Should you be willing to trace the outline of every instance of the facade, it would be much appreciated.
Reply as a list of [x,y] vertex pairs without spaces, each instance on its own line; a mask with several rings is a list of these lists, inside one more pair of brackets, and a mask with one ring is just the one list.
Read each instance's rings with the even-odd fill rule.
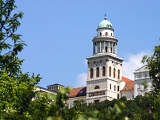
[[153,89],[152,80],[149,75],[149,71],[147,67],[145,66],[144,66],[140,68],[136,70],[135,69],[134,76],[134,83],[135,81],[134,90],[134,96],[136,97],[137,95],[141,95],[143,96],[150,91],[154,90]]
[[60,88],[65,86],[61,85],[62,84],[54,84],[52,85],[47,86],[48,90],[53,91],[57,93]]
[[55,84],[47,86],[47,89],[39,86],[36,87],[35,90],[36,91],[50,93],[57,94],[57,92],[61,87],[65,87],[62,85],[58,84]]
[[111,100],[119,98],[120,94],[120,90],[122,90],[122,66],[122,62],[123,60],[117,56],[117,44],[118,40],[117,39],[114,35],[114,30],[111,23],[105,17],[103,21],[100,22],[97,29],[97,36],[94,37],[92,41],[93,43],[93,55],[87,58],[88,62],[88,71],[87,84],[87,88],[86,99],[87,103],[103,101],[107,99],[110,100]]
[[79,100],[87,101],[86,100],[86,87],[80,87],[78,88],[73,88],[68,96],[69,96],[69,100],[68,98],[67,103],[69,107],[70,108],[74,106],[74,101]]
[[120,92],[120,97],[126,97],[127,100],[134,99],[134,81],[124,77],[122,77],[122,81],[125,82],[125,86],[124,87]]

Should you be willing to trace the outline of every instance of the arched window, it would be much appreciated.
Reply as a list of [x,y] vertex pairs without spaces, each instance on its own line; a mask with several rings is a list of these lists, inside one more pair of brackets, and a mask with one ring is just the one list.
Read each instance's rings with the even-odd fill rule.
[[110,85],[110,90],[111,88],[111,83]]
[[118,70],[118,79],[120,79],[120,70]]
[[113,45],[113,52],[115,55],[115,42]]
[[96,77],[99,77],[99,67],[97,67],[96,70]]
[[108,47],[106,45],[105,50],[106,53],[108,48]]
[[105,72],[106,70],[104,65],[102,71],[102,76],[105,76]]
[[100,33],[100,37],[102,35],[101,31]]
[[116,70],[114,67],[113,74],[113,78],[115,78]]
[[117,91],[119,91],[119,86],[117,86]]
[[111,67],[109,67],[109,75],[111,78]]
[[111,35],[112,37],[112,32]]
[[116,91],[116,85],[114,85],[114,91]]
[[93,78],[93,68],[91,68],[90,71],[90,78]]
[[117,99],[119,99],[119,93],[117,96]]
[[99,89],[100,87],[99,86],[95,86],[95,89]]
[[106,32],[105,35],[108,36],[108,32]]
[[111,48],[111,54],[112,52],[112,46]]

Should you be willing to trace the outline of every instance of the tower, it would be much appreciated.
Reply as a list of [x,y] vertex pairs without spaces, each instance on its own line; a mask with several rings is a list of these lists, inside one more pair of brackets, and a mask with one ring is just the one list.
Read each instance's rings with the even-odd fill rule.
[[123,60],[121,58],[117,57],[117,44],[118,40],[117,39],[114,35],[114,30],[111,23],[107,20],[106,15],[104,19],[104,20],[101,21],[98,26],[97,31],[97,36],[94,37],[92,41],[93,43],[93,55],[87,58],[88,62],[88,67],[87,86],[87,94],[86,99],[87,103],[95,102],[99,102],[103,101],[107,99],[110,100],[119,98],[120,95],[119,94],[122,87],[125,87],[121,85],[122,79],[122,62]]

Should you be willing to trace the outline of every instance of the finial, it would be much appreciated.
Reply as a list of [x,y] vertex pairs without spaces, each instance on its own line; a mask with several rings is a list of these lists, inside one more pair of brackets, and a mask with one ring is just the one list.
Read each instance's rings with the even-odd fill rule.
[[104,18],[106,21],[107,17],[106,19],[106,13],[103,15],[105,16]]

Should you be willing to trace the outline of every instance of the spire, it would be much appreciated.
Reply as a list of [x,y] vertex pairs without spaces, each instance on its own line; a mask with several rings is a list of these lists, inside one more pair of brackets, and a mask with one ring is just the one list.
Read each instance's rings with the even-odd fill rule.
[[106,13],[103,15],[105,16],[104,18],[106,21],[107,17],[106,19]]

